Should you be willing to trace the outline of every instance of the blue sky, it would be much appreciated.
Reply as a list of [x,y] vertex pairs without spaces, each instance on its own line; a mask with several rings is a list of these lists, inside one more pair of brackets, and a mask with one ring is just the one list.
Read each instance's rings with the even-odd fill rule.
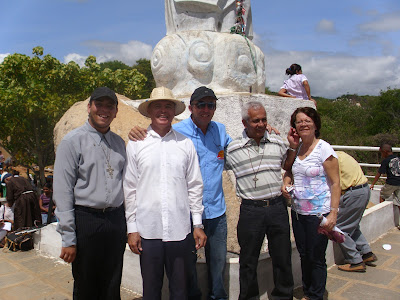
[[[286,77],[285,70],[292,63],[300,64],[310,83],[312,95],[333,98],[349,93],[377,95],[388,87],[400,88],[400,0],[340,0],[336,1],[308,0],[304,1],[292,0],[280,1],[252,0],[253,27],[255,35],[254,42],[264,51],[266,66],[266,85],[273,91],[278,91]],[[112,1],[100,0],[3,0],[0,12],[0,62],[10,53],[20,53],[31,55],[32,48],[39,45],[44,47],[45,54],[51,54],[63,62],[74,60],[82,65],[87,55],[96,55],[98,62],[117,59],[131,65],[139,58],[150,58],[153,47],[166,35],[163,0],[116,0]]]

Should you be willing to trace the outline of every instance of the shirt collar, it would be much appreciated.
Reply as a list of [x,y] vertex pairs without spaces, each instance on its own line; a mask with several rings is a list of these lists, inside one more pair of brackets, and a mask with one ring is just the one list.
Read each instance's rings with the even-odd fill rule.
[[[256,141],[252,138],[249,138],[247,135],[246,130],[243,130],[241,140],[241,145],[242,147],[247,146],[251,146]],[[270,135],[267,130],[266,130],[263,137],[260,141],[260,145],[262,143],[266,143],[270,141]]]
[[[202,130],[193,122],[192,115],[189,115],[191,116],[187,119],[189,119],[189,123],[192,127],[194,130],[198,130],[202,132]],[[209,121],[211,122],[209,123],[207,128],[207,132],[211,131],[214,127],[214,125],[213,121]]]
[[169,135],[173,135],[173,139],[177,140],[177,136],[175,130],[172,129],[172,126],[169,132],[164,136],[162,137],[156,132],[152,129],[151,125],[149,125],[147,129],[148,134],[152,136],[153,137],[162,139],[168,137]]
[[104,134],[98,131],[90,125],[89,121],[86,121],[85,126],[86,129],[91,135],[97,144],[100,144],[103,137],[108,144],[111,145],[110,141],[111,133],[110,135],[111,130],[109,130]]

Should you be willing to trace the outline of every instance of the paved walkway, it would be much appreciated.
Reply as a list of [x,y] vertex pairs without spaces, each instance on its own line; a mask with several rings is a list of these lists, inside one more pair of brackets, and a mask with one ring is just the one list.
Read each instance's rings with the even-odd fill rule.
[[[41,255],[37,250],[33,250],[25,252],[5,252],[0,248],[0,300],[67,300],[72,299],[73,281],[70,265],[59,261],[53,258]],[[139,295],[121,287],[121,300],[137,300],[142,299]]]
[[[328,271],[328,278],[326,288],[326,293],[324,299],[341,300],[353,300],[358,299],[367,300],[371,299],[400,300],[400,230],[394,228],[370,245],[373,252],[377,255],[378,259],[376,263],[376,267],[367,266],[367,270],[365,273],[345,272],[338,270],[336,266],[332,266]],[[297,289],[295,295],[295,299],[301,299],[302,293],[301,289]],[[392,248],[388,251],[382,248],[382,244],[390,244]]]
[[[4,252],[0,248],[0,300],[57,300],[72,299],[72,293],[73,281],[70,266],[48,257],[43,256],[36,250],[25,252]],[[394,228],[371,245],[373,252],[379,257],[375,267],[367,267],[367,273],[355,273],[339,271],[335,265],[329,269],[328,275],[326,299],[340,300],[367,299],[400,299],[400,230]],[[142,299],[139,295],[122,288],[121,293],[123,300]],[[297,289],[295,293],[295,299],[301,299],[302,295],[301,289]],[[393,248],[388,251],[382,248],[382,244],[390,244]]]

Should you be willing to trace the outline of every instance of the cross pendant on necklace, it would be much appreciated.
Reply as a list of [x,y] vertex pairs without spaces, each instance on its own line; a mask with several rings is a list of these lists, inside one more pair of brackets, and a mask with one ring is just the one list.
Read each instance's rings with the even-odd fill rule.
[[108,164],[108,166],[106,170],[109,174],[112,180],[113,178],[113,173],[114,169]]
[[255,187],[256,189],[256,183],[259,179],[255,176],[252,180],[254,181]]

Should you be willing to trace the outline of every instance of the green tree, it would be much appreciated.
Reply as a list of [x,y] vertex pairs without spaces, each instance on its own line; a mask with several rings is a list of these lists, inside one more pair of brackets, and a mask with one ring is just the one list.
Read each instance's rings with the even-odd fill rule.
[[398,137],[400,134],[400,89],[393,89],[389,88],[385,91],[381,91],[380,96],[375,98],[372,102],[370,106],[370,113],[372,117],[368,129],[369,134],[373,135],[381,133],[389,133],[396,134]]
[[150,60],[146,59],[139,59],[133,67],[134,68],[136,69],[147,78],[147,80],[143,89],[143,99],[149,98],[152,90],[156,87],[156,84],[152,73]]
[[120,61],[116,60],[112,61],[109,61],[101,63],[100,64],[101,70],[108,68],[113,71],[115,71],[119,69],[123,70],[126,69],[131,69],[133,68]]
[[269,87],[267,85],[265,88],[265,94],[270,95],[277,95],[277,92],[275,92],[271,91]]
[[0,114],[2,118],[1,123],[0,137],[1,145],[21,164],[28,166],[35,164],[39,166],[40,180],[44,184],[44,167],[52,163],[54,158],[53,131],[55,125],[68,108],[75,102],[87,98],[97,86],[107,86],[113,89],[118,93],[126,95],[135,99],[141,96],[145,80],[144,76],[134,69],[112,71],[107,68],[102,71],[94,56],[89,56],[85,63],[85,67],[81,68],[74,62],[66,64],[61,63],[55,58],[49,55],[43,56],[43,47],[34,47],[32,57],[18,53],[7,56],[0,65]]

